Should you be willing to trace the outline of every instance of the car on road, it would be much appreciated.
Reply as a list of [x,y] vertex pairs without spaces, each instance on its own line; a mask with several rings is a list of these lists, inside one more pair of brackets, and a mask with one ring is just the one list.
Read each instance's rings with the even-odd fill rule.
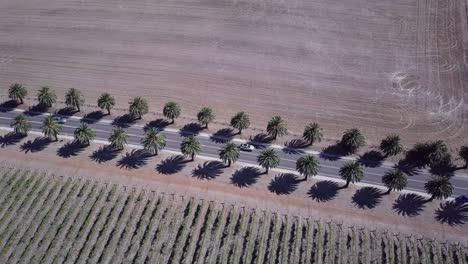
[[67,119],[63,117],[59,116],[54,116],[54,121],[55,119],[58,123],[63,124],[68,121],[67,120]]
[[247,151],[250,152],[254,150],[256,148],[252,145],[248,144],[244,143],[244,144],[239,145],[239,149],[243,151]]
[[468,201],[468,195],[463,195],[458,197],[455,199],[456,204],[457,203],[467,203]]

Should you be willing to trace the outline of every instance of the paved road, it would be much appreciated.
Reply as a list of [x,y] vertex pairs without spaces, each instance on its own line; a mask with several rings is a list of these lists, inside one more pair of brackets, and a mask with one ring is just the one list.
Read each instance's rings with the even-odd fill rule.
[[[339,168],[349,161],[345,159],[321,157],[317,155],[320,162],[320,170],[319,175],[334,178],[340,178],[339,173]],[[365,176],[362,182],[377,185],[381,185],[381,179],[385,172],[391,169],[391,165],[386,163],[376,166],[368,166],[364,168]],[[219,150],[224,146],[226,140],[199,135],[199,139],[203,147],[203,155],[217,158]],[[295,170],[295,161],[304,154],[301,150],[293,151],[286,149],[279,150],[281,158],[279,169]],[[425,170],[419,170],[409,177],[407,189],[424,192],[424,185],[430,177],[430,173]],[[107,140],[113,128],[112,121],[103,119],[99,121],[87,121],[96,132],[96,139],[103,140]],[[161,131],[165,134],[167,142],[166,149],[171,150],[178,151],[181,142],[188,133],[183,133],[171,129]],[[125,129],[129,135],[129,144],[139,145],[144,133],[142,126],[121,124]],[[450,179],[455,188],[453,196],[458,196],[464,194],[468,194],[468,178],[456,175]],[[73,136],[73,130],[83,121],[76,118],[70,118],[62,127],[61,135],[66,135]],[[259,145],[253,152],[242,152],[240,156],[239,161],[256,164],[256,159],[263,147]],[[19,112],[13,111],[4,111],[0,113],[0,126],[7,127],[11,124],[12,120]],[[33,131],[41,131],[42,120],[44,119],[44,115],[29,115]]]

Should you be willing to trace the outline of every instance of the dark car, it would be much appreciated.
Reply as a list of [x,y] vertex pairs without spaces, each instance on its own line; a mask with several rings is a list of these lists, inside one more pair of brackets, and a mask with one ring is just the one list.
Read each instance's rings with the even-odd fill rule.
[[456,204],[457,203],[464,203],[468,202],[468,195],[463,195],[458,197],[455,199]]

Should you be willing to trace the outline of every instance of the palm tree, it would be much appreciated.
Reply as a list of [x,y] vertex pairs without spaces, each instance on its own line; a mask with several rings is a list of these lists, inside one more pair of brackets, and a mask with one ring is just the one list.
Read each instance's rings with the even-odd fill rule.
[[200,154],[201,152],[201,145],[198,139],[194,136],[188,136],[190,137],[186,137],[181,144],[180,148],[182,153],[186,156],[191,156],[191,160],[194,161],[195,155]]
[[48,87],[47,86],[43,86],[38,92],[37,97],[38,95],[38,100],[40,104],[48,108],[49,108],[56,102],[57,98],[55,92]]
[[208,124],[214,121],[215,117],[215,115],[212,109],[207,107],[204,107],[198,112],[197,117],[198,121],[202,124],[205,125],[205,128],[208,128]]
[[104,93],[98,98],[97,103],[100,108],[104,110],[104,109],[107,110],[109,116],[111,114],[110,110],[115,106],[115,98],[108,93]]
[[387,137],[382,140],[380,145],[380,149],[385,155],[385,157],[393,156],[397,155],[403,151],[404,149],[399,136],[397,135],[388,135]]
[[143,115],[148,113],[148,105],[146,100],[141,97],[136,97],[130,102],[129,103],[129,112],[132,116],[136,116],[139,119],[141,119]]
[[296,161],[296,169],[300,174],[304,176],[304,180],[307,181],[308,177],[317,175],[319,171],[319,162],[314,156],[310,155],[307,155],[300,158]]
[[46,117],[43,122],[42,131],[46,137],[51,137],[55,138],[55,141],[58,141],[58,134],[59,134],[61,130],[61,125],[53,118],[54,117],[50,115]]
[[268,122],[267,127],[267,131],[270,136],[273,136],[273,138],[275,141],[279,135],[280,137],[286,134],[287,132],[287,125],[283,119],[279,116],[275,116]]
[[31,125],[30,123],[24,114],[20,114],[15,117],[14,121],[11,125],[14,129],[14,131],[15,133],[20,135],[27,136],[28,133],[31,129]]
[[66,105],[72,107],[76,108],[79,113],[81,111],[80,107],[84,102],[84,98],[79,90],[78,90],[74,88],[70,88],[65,97],[65,101]]
[[468,168],[468,146],[463,146],[460,148],[459,155],[463,160],[464,160],[465,164],[464,168]]
[[313,145],[313,143],[317,142],[321,142],[321,141],[323,137],[322,130],[317,123],[309,123],[304,129],[303,135],[303,139],[309,142],[309,145]]
[[340,169],[339,173],[342,179],[346,181],[346,184],[342,187],[346,189],[349,185],[349,183],[356,183],[361,181],[364,176],[363,170],[361,165],[356,161],[351,161],[347,163]]
[[156,129],[155,128],[151,128],[145,132],[145,136],[142,140],[141,142],[143,145],[145,150],[149,152],[153,155],[158,155],[158,152],[163,149],[166,145],[166,141],[165,136]]
[[74,134],[75,142],[77,142],[80,144],[85,145],[89,145],[91,140],[92,141],[95,137],[95,131],[85,123],[81,123],[80,126],[75,129]]
[[431,166],[436,166],[444,162],[448,162],[446,164],[450,163],[451,159],[450,153],[449,153],[447,145],[441,140],[436,140],[438,141],[430,142],[429,147],[428,160]]
[[407,177],[405,173],[396,167],[395,169],[389,171],[384,175],[382,179],[382,183],[388,188],[388,190],[386,194],[388,194],[393,190],[401,191],[402,190],[407,187]]
[[352,129],[347,129],[343,135],[341,140],[341,144],[349,151],[352,153],[356,152],[358,148],[359,148],[365,145],[365,138],[362,134],[359,129],[355,128],[350,128]]
[[424,187],[427,193],[431,195],[432,196],[428,199],[428,203],[429,202],[436,198],[437,199],[445,199],[451,196],[453,191],[453,187],[448,178],[440,176],[436,176],[426,183]]
[[232,163],[235,163],[239,157],[240,155],[239,149],[238,148],[236,144],[232,143],[227,143],[223,149],[221,151],[220,149],[219,156],[221,160],[223,160],[224,163],[228,163],[228,167],[230,167]]
[[163,109],[163,113],[165,117],[170,119],[172,120],[172,124],[174,124],[175,120],[175,118],[179,117],[181,112],[181,108],[180,107],[176,102],[171,101],[167,103],[166,103]]
[[270,148],[269,149],[262,151],[258,157],[257,156],[257,161],[260,166],[266,169],[266,174],[268,174],[270,168],[274,168],[278,166],[280,161],[280,158],[278,154],[274,149]]
[[243,133],[242,132],[242,130],[247,129],[250,125],[250,120],[249,115],[245,112],[239,112],[233,116],[230,123],[231,126],[239,130],[239,134]]
[[24,103],[23,100],[26,96],[27,95],[27,91],[25,87],[23,85],[16,83],[15,83],[10,86],[8,91],[9,93],[9,98],[15,100],[19,100],[21,105],[22,104]]
[[109,136],[109,141],[112,148],[119,150],[123,150],[125,145],[126,145],[128,140],[128,136],[124,129],[119,127],[115,128],[114,128],[110,137]]

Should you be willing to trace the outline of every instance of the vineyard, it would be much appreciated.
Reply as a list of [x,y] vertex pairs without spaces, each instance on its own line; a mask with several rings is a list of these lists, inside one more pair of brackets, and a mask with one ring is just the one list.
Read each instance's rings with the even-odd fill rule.
[[155,192],[143,189],[128,189],[115,184],[108,184],[87,179],[76,179],[68,177],[59,177],[34,171],[19,170],[14,168],[0,168],[0,263],[357,263],[468,263],[468,248],[463,245],[431,240],[413,236],[346,226],[336,223],[279,214],[180,196]]

